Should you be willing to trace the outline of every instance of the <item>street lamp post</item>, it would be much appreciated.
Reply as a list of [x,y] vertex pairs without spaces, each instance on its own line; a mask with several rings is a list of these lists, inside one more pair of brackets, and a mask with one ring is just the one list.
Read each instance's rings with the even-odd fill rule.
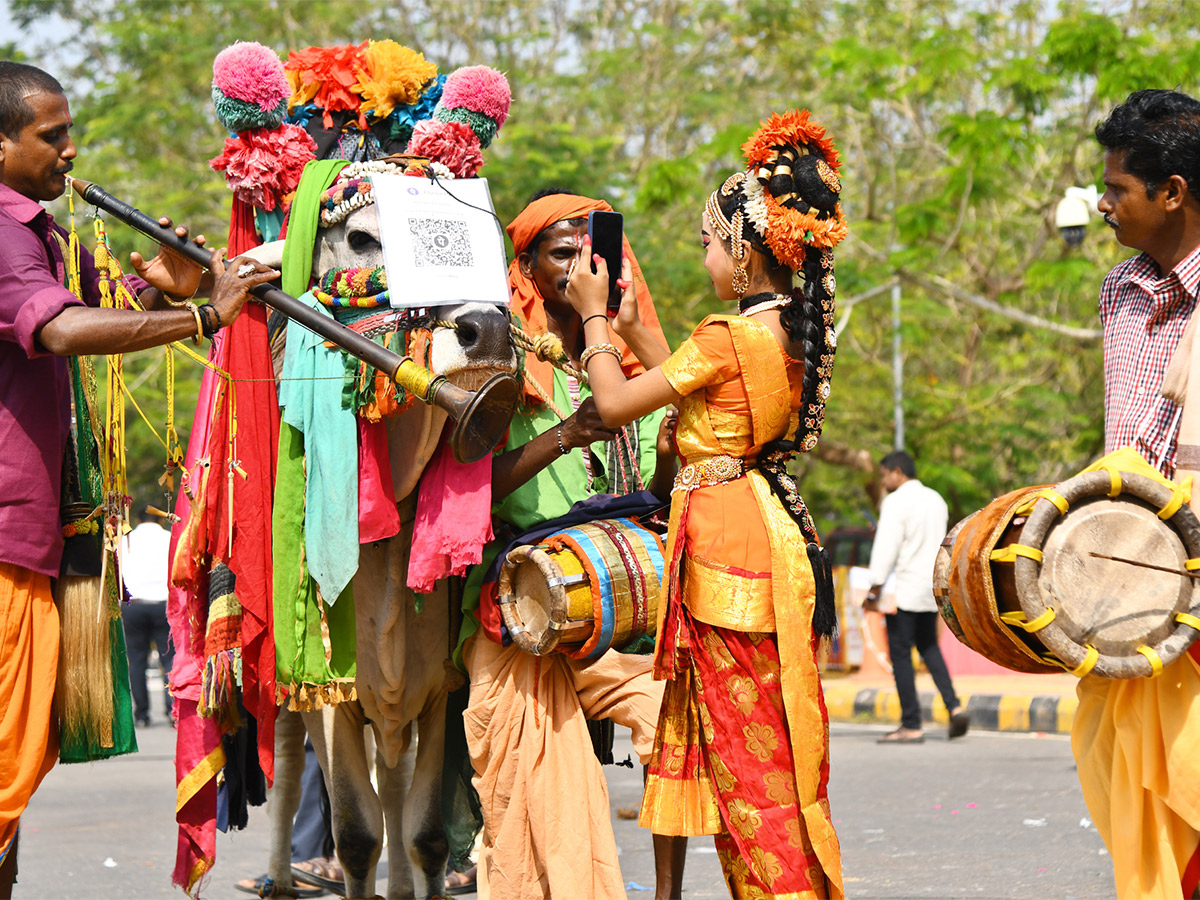
[[900,313],[901,295],[900,279],[898,275],[894,278],[891,293],[893,340],[893,391],[894,413],[894,450],[903,450],[905,446],[905,426],[903,406],[903,363],[901,339],[901,317]]

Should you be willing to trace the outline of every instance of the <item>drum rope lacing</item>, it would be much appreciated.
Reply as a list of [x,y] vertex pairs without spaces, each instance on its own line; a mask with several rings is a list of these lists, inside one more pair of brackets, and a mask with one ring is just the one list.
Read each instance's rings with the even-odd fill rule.
[[[1054,608],[1048,605],[1044,612],[1030,621],[1023,611],[1001,613],[1000,618],[1004,624],[1033,634],[1047,627],[1056,618]],[[1084,644],[1085,656],[1078,666],[1072,668],[1053,654],[1037,654],[1043,661],[1060,667],[1080,679],[1090,673],[1099,659],[1099,651],[1091,644]],[[1043,552],[1037,548],[1021,544],[1013,544],[991,552],[989,559],[994,562],[1015,563],[1018,556],[1028,558],[1040,565],[1043,561]],[[1045,488],[1015,510],[1015,515],[1028,515],[1040,499],[1046,499],[1056,508],[1061,516],[1069,511],[1070,506],[1065,497],[1053,488]],[[1164,521],[1172,519],[1189,499],[1191,484],[1171,485],[1171,498],[1155,515]],[[1115,466],[1104,466],[1100,469],[1109,475],[1110,485],[1107,495],[1111,500],[1116,498],[1124,491],[1121,470]],[[1134,649],[1150,663],[1152,678],[1160,675],[1164,667],[1160,655],[1149,645],[1141,645]],[[1174,616],[1174,621],[1200,631],[1200,617],[1181,611]],[[1191,572],[1200,570],[1200,557],[1185,560],[1185,570]]]

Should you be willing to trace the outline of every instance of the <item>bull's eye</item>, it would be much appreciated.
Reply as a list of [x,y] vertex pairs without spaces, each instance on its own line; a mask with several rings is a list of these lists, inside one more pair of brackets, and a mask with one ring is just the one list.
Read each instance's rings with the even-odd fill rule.
[[359,230],[351,230],[347,236],[347,242],[350,248],[356,253],[363,254],[381,251],[381,245],[377,237],[367,231]]

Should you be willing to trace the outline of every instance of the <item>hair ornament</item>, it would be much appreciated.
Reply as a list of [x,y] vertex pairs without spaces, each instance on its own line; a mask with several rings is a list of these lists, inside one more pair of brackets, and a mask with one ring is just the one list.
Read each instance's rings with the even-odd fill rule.
[[[771,115],[742,147],[749,171],[754,173],[747,183],[759,182],[766,223],[762,236],[778,260],[794,270],[801,269],[808,247],[827,250],[837,245],[847,234],[846,221],[838,197],[841,185],[837,173],[841,161],[835,146],[823,127],[811,120],[808,110],[791,110]],[[757,212],[752,218],[756,225],[763,215]],[[814,204],[802,198],[809,197]]]
[[762,182],[756,177],[747,177],[744,182],[743,189],[745,200],[743,209],[747,218],[760,238],[765,238],[768,225],[768,212],[763,197],[764,190]]

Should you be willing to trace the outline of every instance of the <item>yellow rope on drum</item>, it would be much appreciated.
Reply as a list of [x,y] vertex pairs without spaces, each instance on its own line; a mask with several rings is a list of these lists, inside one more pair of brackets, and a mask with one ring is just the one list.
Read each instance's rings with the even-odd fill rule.
[[1182,506],[1185,499],[1185,495],[1183,490],[1177,486],[1172,486],[1172,498],[1157,514],[1159,518],[1165,521],[1173,517]]
[[1046,488],[1036,493],[1031,499],[1017,507],[1014,511],[1014,516],[1026,516],[1031,513],[1039,499],[1046,499],[1056,507],[1061,515],[1065,515],[1069,510],[1069,502],[1053,488]]
[[1043,613],[1032,620],[1028,620],[1022,611],[1005,612],[1000,615],[1001,621],[1008,625],[1020,628],[1029,633],[1034,633],[1048,626],[1055,618],[1055,610],[1051,607],[1047,607]]
[[993,550],[988,559],[995,562],[1015,562],[1017,556],[1023,556],[1041,564],[1044,555],[1041,550],[1030,546],[1018,544],[1012,544],[1001,549]]
[[1149,646],[1143,645],[1136,648],[1137,652],[1143,655],[1150,663],[1152,670],[1151,677],[1157,677],[1163,672],[1163,663],[1159,655]]
[[1200,618],[1189,613],[1181,612],[1175,615],[1175,621],[1179,623],[1190,627],[1200,632]]
[[1110,475],[1110,489],[1107,495],[1110,498],[1115,498],[1122,492],[1122,482],[1121,471],[1113,466],[1105,466],[1101,468]]
[[1091,672],[1099,658],[1099,651],[1093,646],[1089,644],[1085,646],[1086,652],[1084,660],[1075,668],[1067,670],[1073,675],[1080,678],[1084,677]]

